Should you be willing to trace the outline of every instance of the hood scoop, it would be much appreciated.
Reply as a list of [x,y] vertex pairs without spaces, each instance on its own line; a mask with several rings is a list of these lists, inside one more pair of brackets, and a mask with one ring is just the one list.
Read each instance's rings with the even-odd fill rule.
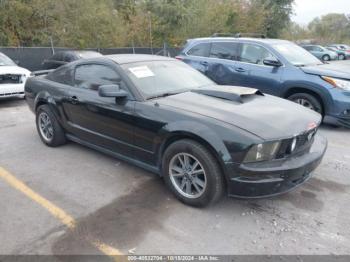
[[244,98],[252,97],[257,95],[260,96],[264,96],[262,92],[257,89],[249,88],[238,86],[221,86],[217,88],[207,88],[191,90],[191,92],[218,98],[232,101],[242,103],[244,103]]

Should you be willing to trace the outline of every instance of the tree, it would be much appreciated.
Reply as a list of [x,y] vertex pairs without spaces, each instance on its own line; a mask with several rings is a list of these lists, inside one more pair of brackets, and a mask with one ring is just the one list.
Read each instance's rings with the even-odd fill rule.
[[294,0],[251,0],[252,5],[254,8],[261,9],[264,16],[264,20],[262,25],[264,31],[268,37],[273,38],[277,38],[286,26],[287,27],[290,21],[290,17],[293,12],[293,6]]
[[315,18],[312,22],[309,23],[308,28],[312,36],[318,39],[322,42],[345,42],[349,41],[350,37],[350,22],[345,14],[328,14],[319,18]]

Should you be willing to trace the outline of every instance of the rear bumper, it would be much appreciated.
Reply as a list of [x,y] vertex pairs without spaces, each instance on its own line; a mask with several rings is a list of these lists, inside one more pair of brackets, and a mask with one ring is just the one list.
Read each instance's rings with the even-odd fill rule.
[[24,95],[24,83],[20,83],[22,84],[0,84],[0,97],[11,97],[15,96]]
[[245,198],[257,198],[277,195],[290,191],[307,181],[312,175],[312,171],[315,170],[320,163],[325,153],[327,146],[327,140],[323,137],[319,135],[315,135],[315,140],[311,148],[309,153],[302,155],[292,157],[288,159],[250,164],[242,164],[237,167],[232,163],[231,170],[233,175],[230,178],[228,182],[228,192],[229,196]]

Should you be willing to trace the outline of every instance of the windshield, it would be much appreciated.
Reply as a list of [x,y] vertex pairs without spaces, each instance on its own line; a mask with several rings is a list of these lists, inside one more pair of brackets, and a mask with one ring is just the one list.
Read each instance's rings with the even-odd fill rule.
[[296,66],[316,65],[321,64],[322,64],[322,62],[310,53],[303,48],[295,44],[291,43],[285,43],[281,44],[276,44],[272,46],[280,53],[282,54],[287,61]]
[[78,52],[78,56],[81,58],[87,59],[90,58],[100,57],[104,56],[100,53],[96,52],[83,51],[85,52]]
[[10,58],[5,55],[1,53],[0,54],[0,66],[16,66],[16,65]]
[[179,61],[154,61],[150,62],[141,62],[122,65],[124,70],[131,80],[146,99],[161,96],[174,94],[188,91],[193,89],[197,89],[204,86],[213,85],[214,83],[208,78],[196,70],[184,63]]

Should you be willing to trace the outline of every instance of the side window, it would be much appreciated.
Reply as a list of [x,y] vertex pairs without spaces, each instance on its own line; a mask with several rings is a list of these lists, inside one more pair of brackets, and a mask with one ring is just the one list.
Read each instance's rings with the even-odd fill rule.
[[74,82],[76,87],[88,89],[93,90],[98,90],[99,86],[109,84],[115,84],[120,82],[120,78],[117,72],[107,66],[95,64],[88,64],[86,65],[81,65],[77,67],[76,66]]
[[189,55],[195,56],[208,57],[209,55],[210,43],[200,43],[191,48],[187,53]]
[[210,54],[210,57],[215,58],[225,59],[232,60],[237,60],[237,49],[238,45],[237,43],[229,42],[216,42],[212,43]]
[[240,51],[239,60],[240,61],[248,63],[263,65],[263,60],[270,57],[274,57],[268,50],[261,46],[256,45],[252,44],[242,44],[241,53]]
[[312,47],[308,46],[305,46],[304,49],[306,49],[308,51],[312,51]]
[[73,69],[70,67],[63,66],[61,67],[49,74],[48,74],[47,78],[53,81],[63,84],[68,85],[72,85],[72,81],[73,75],[72,76]]

